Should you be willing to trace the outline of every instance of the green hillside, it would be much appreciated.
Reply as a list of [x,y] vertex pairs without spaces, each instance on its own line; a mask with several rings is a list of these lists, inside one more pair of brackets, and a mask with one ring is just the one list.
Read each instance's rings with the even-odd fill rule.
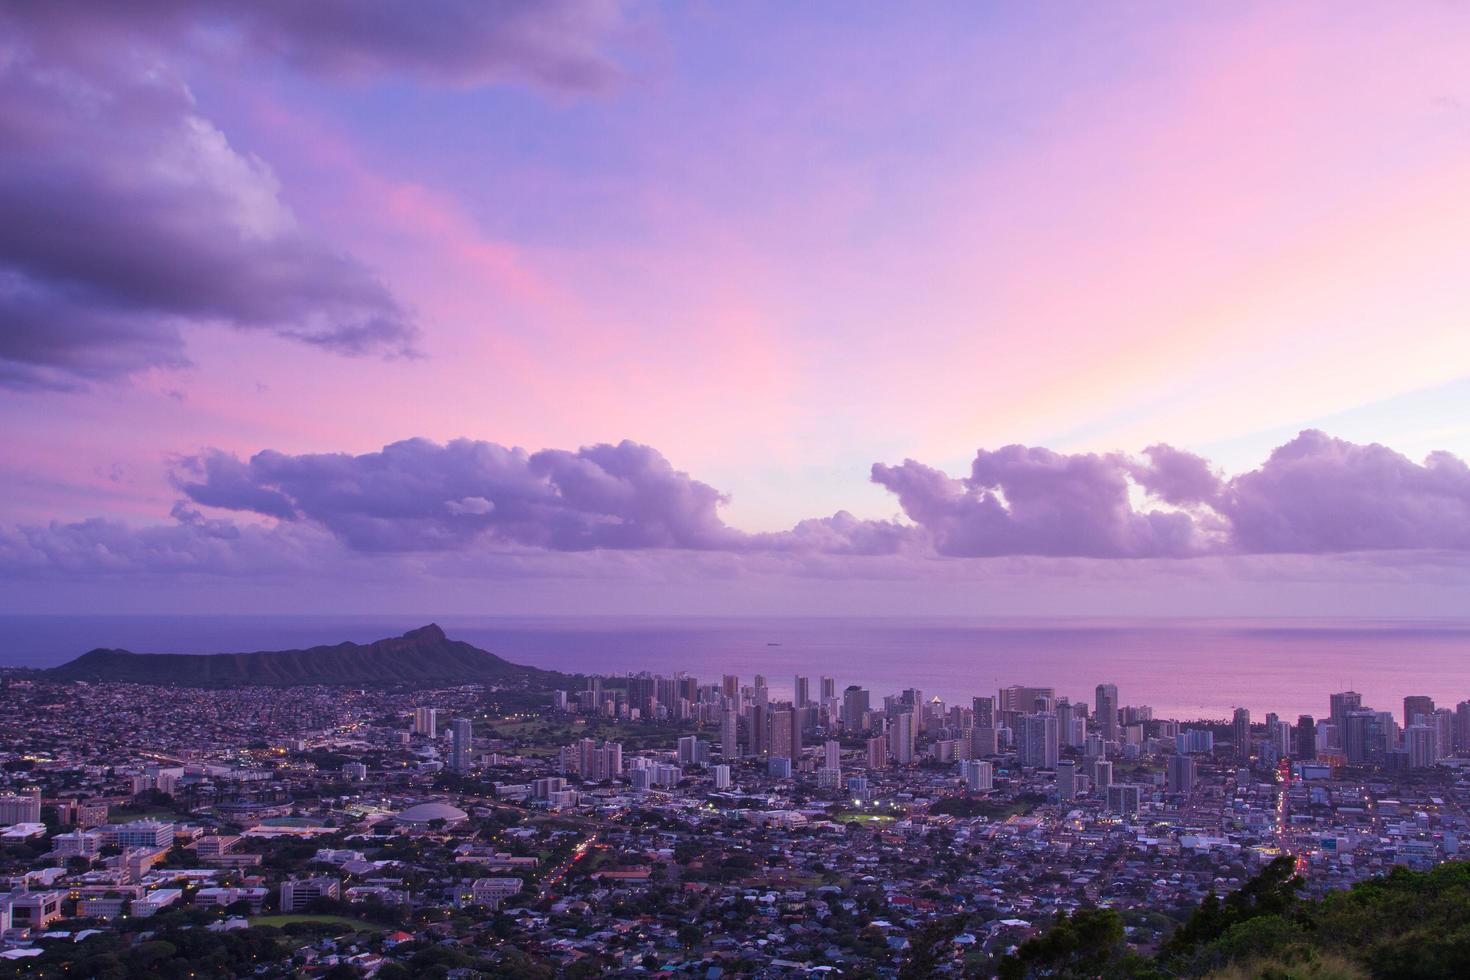
[[1254,880],[1226,899],[1208,898],[1152,958],[1127,952],[1121,916],[1111,909],[1083,909],[1058,921],[1047,933],[1024,942],[1015,955],[1002,960],[997,973],[1006,980],[1029,978],[1131,978],[1202,977],[1211,980],[1430,980],[1470,977],[1470,862],[1451,862],[1421,873],[1398,868],[1387,875],[1313,901],[1299,898],[1300,880],[1294,876],[1291,857],[1275,860]]

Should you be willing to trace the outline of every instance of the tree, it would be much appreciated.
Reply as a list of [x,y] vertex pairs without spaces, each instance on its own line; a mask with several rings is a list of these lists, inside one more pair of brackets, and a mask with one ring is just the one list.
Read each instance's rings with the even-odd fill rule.
[[1124,928],[1121,916],[1112,909],[1081,908],[1068,917],[1064,912],[1050,930],[1023,943],[1015,955],[1004,958],[999,965],[997,975],[1003,980],[1022,980],[1038,976],[1061,977],[1095,977],[1101,975],[1122,953]]
[[1293,907],[1302,882],[1295,872],[1295,859],[1287,854],[1273,860],[1256,876],[1222,902],[1212,891],[1197,910],[1170,938],[1163,948],[1167,955],[1178,957],[1189,955],[1200,947],[1217,939],[1233,927],[1258,917],[1285,914]]
[[962,930],[964,923],[962,915],[929,922],[909,936],[910,955],[898,973],[899,980],[922,980],[934,974],[935,970],[948,958],[954,937]]

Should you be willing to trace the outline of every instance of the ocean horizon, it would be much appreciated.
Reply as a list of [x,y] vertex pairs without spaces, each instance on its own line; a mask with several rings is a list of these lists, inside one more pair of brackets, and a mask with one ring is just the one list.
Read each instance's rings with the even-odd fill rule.
[[1406,695],[1427,694],[1443,705],[1470,698],[1470,619],[1167,619],[900,617],[469,616],[457,614],[353,615],[83,615],[0,615],[0,666],[44,668],[60,664],[99,646],[154,653],[219,653],[300,648],[346,641],[367,642],[437,621],[448,633],[514,662],[576,673],[687,672],[709,683],[736,672],[747,684],[756,673],[767,675],[774,695],[789,696],[794,675],[835,677],[840,688],[854,682],[871,690],[875,699],[911,686],[955,704],[1013,683],[1053,686],[1059,695],[1090,702],[1096,683],[1116,683],[1122,704],[1150,705],[1158,718],[1226,718],[1237,705],[1249,708],[1257,719],[1272,711],[1293,720],[1300,714],[1326,715],[1329,693],[1350,689],[1362,692],[1365,704],[1399,714]]

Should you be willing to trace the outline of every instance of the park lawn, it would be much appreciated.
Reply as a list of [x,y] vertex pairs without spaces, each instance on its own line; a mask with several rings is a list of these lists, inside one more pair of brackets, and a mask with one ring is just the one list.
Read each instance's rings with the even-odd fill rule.
[[[552,719],[539,718],[511,720],[489,719],[481,731],[494,738],[527,740],[530,744],[518,750],[525,755],[549,756],[559,751],[561,747],[582,738],[622,742],[626,751],[654,748],[673,748],[680,736],[702,731],[693,725],[650,722],[615,722],[601,718],[579,719]],[[706,728],[703,733],[712,738],[710,730]]]
[[831,818],[835,822],[843,824],[856,821],[860,823],[877,825],[894,822],[897,818],[893,815],[885,814],[876,814],[854,811],[844,811]]
[[109,820],[114,823],[125,823],[136,822],[149,819],[172,822],[178,819],[178,815],[169,809],[149,807],[145,808],[119,807],[112,809],[109,813]]
[[279,914],[254,917],[249,920],[252,926],[270,926],[279,927],[296,923],[318,923],[341,926],[354,931],[368,931],[381,930],[386,931],[387,927],[362,920],[339,915],[299,913],[301,914]]

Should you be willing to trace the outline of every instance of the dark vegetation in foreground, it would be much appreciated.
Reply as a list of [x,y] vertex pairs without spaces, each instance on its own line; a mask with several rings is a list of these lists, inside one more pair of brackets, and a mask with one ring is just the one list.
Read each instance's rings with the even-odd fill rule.
[[[956,960],[954,937],[965,928],[964,916],[936,921],[910,935],[911,948],[898,976],[902,980],[940,976],[1136,980],[1189,977],[1225,980],[1432,980],[1470,977],[1470,862],[1447,863],[1424,873],[1402,869],[1315,901],[1301,898],[1291,859],[1281,857],[1240,890],[1222,899],[1210,895],[1154,953],[1142,954],[1126,946],[1123,915],[1113,909],[1085,908],[1063,916],[1047,931],[1024,942],[1013,956]],[[218,918],[206,912],[184,910],[162,914],[149,923],[152,935],[135,944],[116,932],[102,932],[78,942],[49,942],[42,957],[0,963],[0,977],[186,978],[283,977],[303,975],[302,947],[323,936],[358,931],[358,940],[373,949],[396,924],[390,916],[379,922],[333,918],[217,933],[202,927]],[[526,980],[607,975],[613,963],[586,961],[558,971],[553,964],[510,947],[452,949],[418,941],[393,951],[407,962],[387,964],[377,975],[382,978],[474,976]],[[357,968],[346,964],[315,974],[336,980],[362,975]],[[870,966],[844,964],[843,976],[877,977]],[[362,914],[363,908],[333,905],[328,911]],[[740,963],[732,963],[726,976],[745,975]]]
[[[1281,856],[1244,887],[1222,900],[1211,894],[1151,957],[1126,949],[1122,916],[1110,909],[1082,909],[1060,918],[1047,932],[1024,942],[1014,955],[1001,960],[997,973],[1004,980],[1039,978],[1131,978],[1206,977],[1215,980],[1427,980],[1470,977],[1470,862],[1451,862],[1422,873],[1401,869],[1315,901],[1301,898],[1292,858]],[[918,978],[929,965],[912,961],[906,975]],[[915,961],[929,951],[916,947]]]

